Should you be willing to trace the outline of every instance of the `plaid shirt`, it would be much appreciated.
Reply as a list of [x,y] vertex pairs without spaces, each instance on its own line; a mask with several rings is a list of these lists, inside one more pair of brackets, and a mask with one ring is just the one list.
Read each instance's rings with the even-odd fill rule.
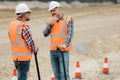
[[[71,40],[73,36],[73,19],[71,18],[69,22],[67,32],[68,32],[67,37],[65,43],[66,46],[69,46]],[[47,24],[46,28],[47,29],[43,30],[43,35],[46,37],[50,34],[53,24]],[[62,18],[63,18],[63,17],[62,16]]]
[[29,27],[27,26],[25,26],[22,30],[22,36],[24,39],[27,45],[31,51],[32,52],[36,51],[35,50],[35,46],[34,41],[33,41],[31,32]]

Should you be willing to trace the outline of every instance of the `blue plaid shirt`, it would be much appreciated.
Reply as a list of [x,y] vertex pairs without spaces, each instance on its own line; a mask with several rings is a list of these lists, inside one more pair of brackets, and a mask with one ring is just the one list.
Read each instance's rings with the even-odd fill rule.
[[[68,28],[67,33],[68,31],[67,37],[65,43],[66,46],[69,46],[71,40],[73,36],[73,32],[74,34],[73,29],[73,19],[71,18],[68,25]],[[46,28],[45,29],[44,31],[43,29],[43,35],[46,37],[50,34],[53,24],[47,24]]]

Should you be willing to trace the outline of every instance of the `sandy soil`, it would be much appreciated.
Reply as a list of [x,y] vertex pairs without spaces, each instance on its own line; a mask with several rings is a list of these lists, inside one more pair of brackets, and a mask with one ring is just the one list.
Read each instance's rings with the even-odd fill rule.
[[[80,61],[81,69],[83,80],[120,80],[120,52],[120,26],[119,28],[120,22],[120,5],[116,5],[112,4],[110,5],[105,5],[99,6],[101,5],[93,6],[95,5],[71,9],[63,9],[64,14],[69,15],[67,16],[72,16],[75,21],[74,31],[73,48],[73,49],[70,54],[70,74],[71,80],[74,78],[75,67],[76,61]],[[38,56],[39,64],[41,75],[42,80],[50,80],[52,73],[49,57],[49,38],[44,38],[42,34],[43,29],[45,28],[45,24],[48,17],[50,16],[47,10],[36,9],[35,8],[32,12],[31,21],[27,24],[30,24],[33,35],[33,39],[34,39],[36,44],[40,49],[39,53],[38,51]],[[0,80],[11,80],[12,75],[12,71],[14,68],[13,63],[11,59],[11,54],[10,45],[7,33],[8,31],[9,26],[9,22],[15,19],[14,10],[0,10],[1,19],[0,20],[0,71]],[[28,77],[29,75],[29,80],[37,80],[36,68],[35,66],[34,57],[31,62],[30,71]],[[108,57],[109,61],[110,75],[106,75],[102,74],[103,61],[105,57]]]

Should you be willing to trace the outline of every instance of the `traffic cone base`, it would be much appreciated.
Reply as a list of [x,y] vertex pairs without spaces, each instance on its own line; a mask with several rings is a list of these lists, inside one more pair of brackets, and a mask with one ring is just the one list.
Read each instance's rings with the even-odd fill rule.
[[109,75],[109,73],[107,73],[103,72],[103,74]]
[[75,80],[80,80],[84,78],[82,77],[76,77],[71,79]]
[[81,73],[79,72],[80,73],[75,73],[75,78],[81,78]]
[[105,73],[109,73],[109,69],[108,68],[104,68],[103,71]]

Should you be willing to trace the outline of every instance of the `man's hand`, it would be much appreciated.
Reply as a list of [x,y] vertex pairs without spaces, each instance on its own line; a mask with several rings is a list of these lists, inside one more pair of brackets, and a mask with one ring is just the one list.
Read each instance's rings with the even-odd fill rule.
[[53,17],[52,17],[49,24],[53,24],[59,19],[55,16]]
[[64,44],[61,45],[57,47],[61,50],[59,51],[65,51],[65,50],[67,46]]
[[34,54],[38,54],[37,53],[39,50],[39,48],[37,47],[35,47]]

